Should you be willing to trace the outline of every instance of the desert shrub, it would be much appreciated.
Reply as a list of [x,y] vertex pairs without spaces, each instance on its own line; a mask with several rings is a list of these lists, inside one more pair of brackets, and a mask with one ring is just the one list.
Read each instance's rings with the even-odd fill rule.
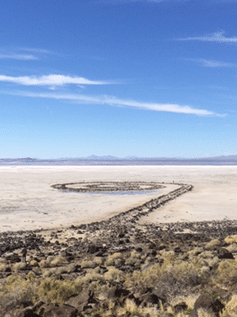
[[216,314],[212,312],[205,310],[201,308],[199,310],[198,308],[197,314],[198,312],[198,317],[216,317]]
[[233,317],[237,316],[237,295],[233,295],[230,301],[226,304],[224,309],[220,316],[221,317]]
[[206,244],[205,249],[208,249],[206,250],[211,249],[213,248],[213,247],[221,245],[221,241],[218,239],[214,239],[212,240]]
[[37,293],[40,299],[41,299],[47,302],[62,303],[64,303],[70,296],[74,294],[79,293],[82,291],[82,285],[78,284],[73,281],[65,280],[64,281],[58,280],[53,280],[49,278],[45,278],[47,279],[42,280],[38,288],[38,292]]
[[37,298],[37,288],[38,284],[37,280],[35,280],[33,276],[28,274],[26,279],[12,275],[7,278],[5,284],[0,284],[0,308],[1,313],[4,312],[4,309],[14,307],[24,301],[32,301],[34,302]]
[[61,257],[63,256],[60,256],[56,257],[51,261],[50,266],[53,267],[57,266],[63,263],[64,261],[65,263],[65,258]]
[[114,267],[108,267],[108,270],[104,275],[105,280],[109,281],[111,280],[115,281],[120,282],[124,280],[124,273],[118,269]]
[[179,264],[170,265],[167,269],[165,273],[165,278],[173,279],[176,283],[178,282],[184,286],[188,287],[198,285],[201,281],[201,274],[200,276],[201,271],[196,267],[194,265],[187,262],[183,262]]
[[[125,265],[132,265],[138,267],[140,267],[141,262],[140,261],[138,258],[134,257],[129,257],[131,258],[127,258],[125,262]],[[146,263],[148,264],[148,260]]]
[[205,261],[210,268],[215,268],[213,269],[217,268],[217,267],[221,260],[216,256],[214,258],[206,259],[205,260]]
[[91,270],[93,271],[87,273],[84,277],[80,277],[76,280],[79,282],[84,284],[88,284],[92,282],[93,281],[103,281],[104,279],[103,275],[100,274],[94,270]]
[[134,271],[132,275],[126,275],[125,286],[133,289],[139,291],[145,291],[147,288],[158,287],[168,295],[173,295],[178,293],[182,294],[187,288],[195,286],[201,283],[204,279],[199,268],[195,267],[194,265],[187,262],[183,262],[174,264],[168,264],[164,262],[161,266],[157,264],[152,265],[151,267],[144,271]]
[[237,243],[233,243],[231,244],[227,247],[225,248],[230,252],[236,253],[237,251]]
[[80,263],[80,264],[82,268],[94,268],[95,267],[95,263],[94,262],[90,260],[90,261],[85,260]]
[[15,263],[12,267],[12,268],[14,272],[18,272],[25,267],[26,264],[22,262],[18,262],[20,263]]
[[223,262],[222,260],[217,269],[217,275],[216,282],[218,283],[222,283],[222,284],[227,286],[232,285],[237,283],[237,262],[234,260],[224,260]]
[[26,277],[27,281],[32,282],[34,282],[36,277],[36,276],[32,271],[28,273]]
[[38,262],[35,260],[31,260],[30,263],[31,266],[36,267],[38,266]]
[[203,248],[199,247],[195,247],[195,248],[187,252],[187,256],[188,254],[189,258],[194,258],[192,257],[196,256],[202,252],[203,252]]
[[198,258],[205,258],[203,259],[213,258],[213,252],[209,251],[205,251],[201,252],[198,256]]
[[124,283],[126,287],[130,288],[131,287],[138,290],[144,290],[148,288],[146,287],[151,287],[155,286],[157,279],[159,279],[160,278],[162,274],[162,270],[160,265],[159,264],[155,264],[151,266],[151,267],[144,271],[134,271],[133,274],[128,274],[127,273],[126,278]]
[[50,262],[47,260],[42,260],[38,263],[39,267],[44,268],[49,268],[50,266]]
[[130,257],[135,258],[139,258],[142,256],[135,250],[133,250],[130,255]]
[[[196,301],[199,296],[199,295],[192,294],[188,296],[177,296],[172,298],[170,303],[173,307],[178,304],[182,302],[185,302],[187,306],[188,306],[187,311],[192,311],[194,309],[194,305]],[[173,308],[170,312],[172,314],[174,314]],[[187,315],[186,312],[185,315]]]
[[54,273],[55,275],[56,269],[48,269],[50,270],[45,270],[42,275],[42,278],[46,278],[52,276]]
[[122,254],[120,253],[115,253],[113,254],[108,256],[106,262],[105,260],[105,265],[108,266],[112,266],[119,265],[121,262]]
[[102,265],[104,260],[103,257],[94,257],[93,261],[96,266]]
[[230,235],[232,236],[228,236],[223,240],[228,244],[237,243],[237,235]]
[[7,264],[2,263],[4,264],[0,264],[0,272],[5,272],[7,266],[5,265]]
[[160,317],[164,316],[163,312],[158,310],[154,307],[145,307],[137,306],[133,300],[127,299],[126,299],[124,307],[121,307],[117,308],[117,315],[120,316],[128,315],[133,316],[145,316],[156,317]]

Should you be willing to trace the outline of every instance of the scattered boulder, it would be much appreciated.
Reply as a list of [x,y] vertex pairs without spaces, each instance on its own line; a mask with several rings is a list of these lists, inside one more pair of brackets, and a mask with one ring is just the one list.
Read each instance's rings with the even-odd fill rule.
[[77,309],[79,310],[77,311],[83,311],[86,306],[90,303],[93,302],[94,293],[88,290],[84,291],[83,291],[78,295],[77,295],[70,297],[68,301],[65,304],[69,305]]
[[6,313],[4,317],[39,317],[41,316],[33,312],[33,310],[29,308],[24,308],[22,309],[14,309]]
[[210,312],[214,313],[216,317],[219,317],[221,313],[225,306],[217,299],[214,299],[210,296],[205,294],[201,294],[197,299],[194,305],[194,310],[190,316],[191,317],[198,317],[198,310],[202,308],[203,309]]
[[222,248],[218,250],[218,255],[217,255],[219,259],[234,259],[234,258],[233,254],[226,249],[224,248]]
[[[48,310],[46,306],[46,308],[43,314],[43,317],[76,317],[78,312],[77,309],[71,306],[65,304],[58,307],[52,307],[52,304],[51,306]],[[29,317],[31,317],[30,315]]]
[[186,303],[184,302],[182,302],[174,306],[174,309],[175,313],[178,313],[183,311],[187,309],[188,307]]

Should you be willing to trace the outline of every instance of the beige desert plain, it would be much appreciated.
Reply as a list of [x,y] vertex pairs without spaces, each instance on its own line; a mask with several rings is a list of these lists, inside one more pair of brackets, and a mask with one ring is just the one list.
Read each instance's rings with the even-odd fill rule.
[[[184,221],[194,221],[232,219],[237,219],[237,167],[229,166],[75,166],[0,166],[0,232],[8,231],[29,230],[48,228],[60,228],[107,219],[119,213],[141,205],[150,200],[178,188],[174,183],[193,184],[193,190],[179,197],[156,210],[148,216],[141,218],[140,223],[158,223]],[[93,194],[88,193],[62,192],[50,186],[54,184],[84,182],[122,182],[126,181],[131,182],[137,181],[148,182],[163,182],[167,184],[165,188],[142,194],[130,194],[116,195],[103,193]]]

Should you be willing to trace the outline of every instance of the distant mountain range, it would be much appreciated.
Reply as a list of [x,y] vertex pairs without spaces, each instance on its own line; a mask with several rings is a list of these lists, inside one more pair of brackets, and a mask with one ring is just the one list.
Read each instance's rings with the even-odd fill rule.
[[39,166],[65,166],[70,165],[74,166],[93,165],[237,165],[237,155],[232,155],[212,157],[196,158],[164,158],[166,157],[158,158],[151,158],[130,156],[122,158],[117,157],[109,155],[105,156],[99,156],[93,155],[88,157],[78,158],[71,158],[49,159],[39,159],[27,157],[28,158],[8,158],[0,159],[0,166],[20,166],[24,165]]

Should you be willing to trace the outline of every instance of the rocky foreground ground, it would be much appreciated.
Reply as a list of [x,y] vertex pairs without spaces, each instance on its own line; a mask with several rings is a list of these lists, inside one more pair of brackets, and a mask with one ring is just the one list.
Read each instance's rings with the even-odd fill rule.
[[237,222],[228,220],[207,222],[177,223],[154,225],[139,225],[139,218],[180,195],[193,189],[191,185],[181,185],[179,189],[119,215],[105,221],[62,229],[19,232],[7,232],[0,234],[0,317],[38,317],[115,316],[165,316],[197,316],[237,316]]

